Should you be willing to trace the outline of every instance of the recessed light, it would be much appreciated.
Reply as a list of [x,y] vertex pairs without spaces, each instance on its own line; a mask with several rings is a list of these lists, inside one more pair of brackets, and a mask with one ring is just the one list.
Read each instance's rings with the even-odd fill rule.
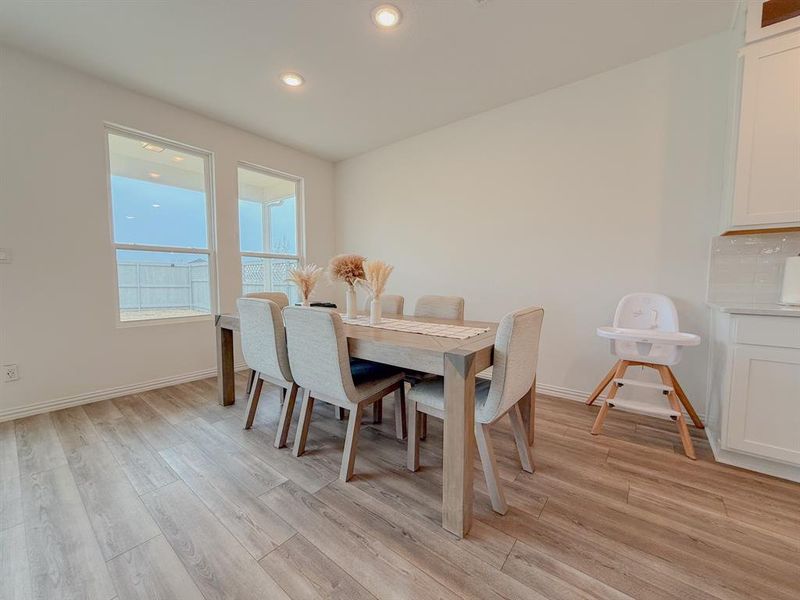
[[304,80],[303,76],[298,73],[294,72],[285,72],[280,75],[281,81],[286,85],[292,87],[298,87],[304,84]]
[[161,205],[156,203],[155,203],[151,205],[152,207],[156,208],[160,208]]
[[148,175],[150,178],[157,179],[161,177],[162,176],[158,173],[154,172],[149,172]]
[[132,220],[136,218],[137,217],[133,216],[127,215],[125,218],[129,220]]
[[402,16],[401,11],[396,6],[389,4],[384,4],[376,7],[372,12],[372,20],[379,27],[387,29],[395,27],[400,23]]
[[142,142],[142,147],[147,150],[160,153],[164,151],[165,149],[164,147],[151,143],[146,142]]
[[177,155],[172,158],[172,160],[175,162],[181,162],[185,160],[185,159],[183,156]]

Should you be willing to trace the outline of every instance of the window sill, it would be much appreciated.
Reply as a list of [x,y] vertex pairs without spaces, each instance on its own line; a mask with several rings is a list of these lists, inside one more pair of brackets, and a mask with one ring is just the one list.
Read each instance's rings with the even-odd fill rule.
[[117,320],[116,328],[127,328],[145,326],[151,326],[186,323],[201,322],[214,322],[214,314],[201,315],[181,317],[169,317],[123,321]]

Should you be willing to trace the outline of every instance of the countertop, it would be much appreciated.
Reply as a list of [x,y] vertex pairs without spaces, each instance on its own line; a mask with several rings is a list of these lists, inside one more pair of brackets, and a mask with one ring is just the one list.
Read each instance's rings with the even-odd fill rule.
[[716,302],[707,304],[712,308],[726,313],[737,314],[775,316],[796,317],[800,317],[800,306],[790,306],[773,303],[757,303],[735,302]]

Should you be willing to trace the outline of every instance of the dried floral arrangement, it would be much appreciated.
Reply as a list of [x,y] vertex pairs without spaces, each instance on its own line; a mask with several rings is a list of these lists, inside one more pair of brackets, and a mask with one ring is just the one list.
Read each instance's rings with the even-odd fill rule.
[[358,282],[366,288],[372,299],[380,298],[384,292],[387,281],[394,267],[380,260],[367,260],[363,262],[364,278]]
[[297,286],[300,293],[302,302],[307,303],[313,290],[324,271],[322,268],[314,264],[309,264],[304,266],[289,270],[288,273],[289,280]]
[[355,254],[341,254],[331,258],[328,268],[328,272],[331,279],[335,281],[341,281],[352,287],[360,280],[363,280],[365,275],[364,270],[365,257]]

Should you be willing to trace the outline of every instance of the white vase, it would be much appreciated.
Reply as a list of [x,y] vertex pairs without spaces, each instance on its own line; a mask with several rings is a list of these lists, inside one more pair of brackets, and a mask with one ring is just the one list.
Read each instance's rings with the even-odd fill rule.
[[373,298],[370,304],[370,325],[375,325],[381,323],[382,311],[381,302],[380,298]]
[[357,298],[355,289],[352,285],[348,285],[346,293],[346,316],[349,318],[357,318]]

